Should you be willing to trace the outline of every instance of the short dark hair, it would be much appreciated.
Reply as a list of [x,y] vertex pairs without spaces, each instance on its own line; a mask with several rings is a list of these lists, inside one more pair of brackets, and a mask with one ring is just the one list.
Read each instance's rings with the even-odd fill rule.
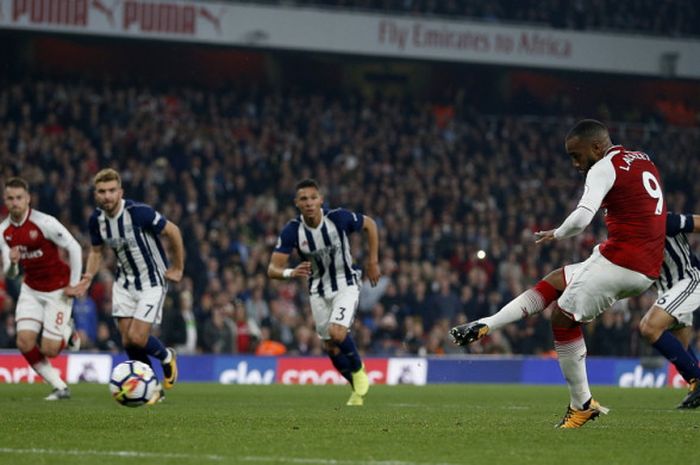
[[578,122],[569,132],[566,137],[566,140],[576,137],[589,140],[599,137],[609,137],[608,128],[600,121],[592,119],[585,119]]
[[308,188],[312,187],[318,190],[320,190],[318,183],[313,179],[312,178],[308,178],[301,181],[300,181],[296,184],[295,191],[298,191],[299,189]]
[[28,182],[24,179],[20,177],[10,177],[5,183],[5,188],[21,188],[28,192],[29,192],[29,186]]

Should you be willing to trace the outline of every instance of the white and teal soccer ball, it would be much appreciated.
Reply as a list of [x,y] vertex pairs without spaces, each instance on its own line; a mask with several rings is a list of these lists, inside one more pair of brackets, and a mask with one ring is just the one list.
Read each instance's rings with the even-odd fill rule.
[[147,365],[139,361],[130,360],[119,364],[112,370],[109,386],[113,398],[120,404],[129,407],[137,407],[145,404],[159,393],[160,387],[159,383],[152,369]]

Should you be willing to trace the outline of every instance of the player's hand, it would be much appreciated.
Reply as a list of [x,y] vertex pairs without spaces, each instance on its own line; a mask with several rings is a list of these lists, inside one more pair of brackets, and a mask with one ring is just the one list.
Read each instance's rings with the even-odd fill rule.
[[64,294],[69,297],[81,297],[85,295],[91,284],[92,280],[92,275],[86,273],[82,275],[82,276],[80,281],[74,286],[67,286],[64,290]]
[[10,253],[9,258],[10,256],[10,261],[15,264],[19,262],[21,256],[19,246],[15,246],[10,249]]
[[305,260],[295,267],[292,273],[292,277],[309,277],[312,271],[311,262]]
[[555,229],[550,229],[552,230],[543,231],[539,231],[534,233],[537,245],[538,244],[549,242],[556,240],[555,236],[554,235]]
[[379,264],[376,262],[369,262],[367,266],[367,276],[373,288],[378,282],[381,275]]
[[183,276],[183,269],[169,268],[164,273],[165,278],[171,281],[176,283],[180,282]]
[[63,290],[64,295],[67,297],[81,297],[85,294],[85,290],[81,291],[80,284],[79,282],[76,286],[66,286]]

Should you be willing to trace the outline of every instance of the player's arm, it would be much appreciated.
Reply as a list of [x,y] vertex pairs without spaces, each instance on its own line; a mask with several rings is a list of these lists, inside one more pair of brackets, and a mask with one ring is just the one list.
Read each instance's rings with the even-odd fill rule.
[[582,232],[590,223],[599,209],[603,200],[612,187],[615,181],[615,173],[614,168],[611,163],[604,162],[595,164],[589,171],[587,175],[583,194],[576,208],[564,221],[559,227],[553,230],[545,231],[540,231],[535,233],[536,243],[540,243],[572,237]]
[[182,278],[184,270],[184,246],[181,232],[178,226],[170,221],[167,221],[161,233],[161,234],[167,238],[170,245],[170,257],[171,265],[165,272],[166,279],[175,282],[179,282]]
[[693,227],[692,232],[696,233],[700,232],[700,215],[694,214],[692,215],[687,215],[690,217],[690,221],[693,223]]
[[11,249],[2,236],[0,234],[0,251],[2,255],[3,266],[4,274],[9,278],[15,278],[19,273],[19,251],[17,247]]
[[682,233],[695,233],[700,232],[700,215],[690,214],[680,214],[669,212],[668,211],[666,225],[666,235],[672,237]]
[[97,211],[90,218],[88,222],[89,233],[91,241],[91,245],[86,262],[85,270],[80,280],[76,286],[75,293],[75,297],[80,297],[86,294],[90,286],[92,281],[99,270],[101,266],[103,253],[105,246],[100,233],[97,218]]
[[308,277],[311,273],[311,263],[307,261],[301,263],[293,268],[288,268],[289,254],[278,252],[273,252],[270,261],[267,272],[268,277],[272,279],[289,279],[299,277]]
[[364,215],[362,228],[367,234],[369,254],[368,256],[367,273],[368,278],[372,286],[376,285],[381,275],[378,256],[379,254],[379,244],[378,229],[375,221],[371,217]]
[[50,217],[43,226],[43,230],[47,239],[53,242],[59,247],[67,251],[69,260],[70,272],[69,286],[64,290],[65,294],[71,297],[75,296],[76,286],[81,278],[82,265],[83,259],[81,246],[64,225],[60,223],[57,219]]
[[79,291],[78,285],[81,279],[82,263],[82,248],[76,239],[71,235],[69,235],[67,240],[60,246],[68,251],[70,270],[70,276],[69,285],[64,290],[64,294],[69,297],[79,297]]
[[78,297],[85,295],[90,286],[102,263],[102,257],[104,245],[92,245],[88,254],[84,273],[75,288],[75,296]]
[[298,245],[297,241],[296,228],[293,223],[288,223],[282,231],[278,239],[270,260],[267,273],[269,278],[274,279],[289,279],[297,277],[307,277],[311,275],[311,262],[305,261],[293,268],[288,268],[289,256]]

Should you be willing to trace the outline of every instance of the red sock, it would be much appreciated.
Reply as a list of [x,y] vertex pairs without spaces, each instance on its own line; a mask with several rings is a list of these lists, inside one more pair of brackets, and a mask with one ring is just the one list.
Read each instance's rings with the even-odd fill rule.
[[552,302],[558,299],[562,292],[553,287],[550,283],[544,280],[541,280],[535,285],[533,289],[539,293],[543,297],[544,301],[544,306],[545,308]]
[[25,359],[26,359],[30,366],[32,366],[44,360],[44,356],[41,352],[38,346],[35,345],[30,351],[21,353]]
[[553,326],[552,329],[555,343],[564,343],[564,344],[579,338],[583,338],[583,333],[580,325],[570,328],[559,327]]

